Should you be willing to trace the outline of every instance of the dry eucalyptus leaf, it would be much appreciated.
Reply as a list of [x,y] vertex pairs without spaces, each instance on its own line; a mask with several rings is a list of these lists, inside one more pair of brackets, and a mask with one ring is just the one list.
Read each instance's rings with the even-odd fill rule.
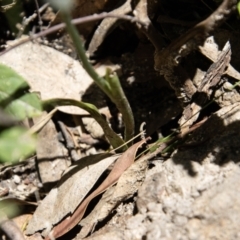
[[146,140],[145,139],[136,143],[132,146],[120,156],[114,165],[113,169],[112,170],[107,177],[100,185],[97,189],[90,194],[79,206],[73,214],[68,218],[62,221],[61,223],[54,227],[50,234],[45,240],[49,240],[54,237],[55,238],[57,238],[63,235],[68,232],[79,223],[79,222],[82,218],[90,201],[103,192],[109,187],[116,183],[120,177],[129,166],[131,166],[134,161],[135,157],[135,155],[139,147],[144,144]]
[[44,236],[48,235],[54,225],[55,225],[65,217],[68,215],[73,213],[76,208],[83,199],[88,193],[101,175],[120,155],[102,154],[98,155],[90,156],[83,158],[78,162],[72,166],[70,168],[67,173],[65,173],[57,186],[53,189],[51,191],[38,207],[33,216],[27,227],[26,234],[32,234],[38,231],[44,230],[43,234]]
[[[0,62],[12,68],[16,71],[23,77],[24,77],[31,87],[31,91],[35,91],[40,93],[43,100],[51,98],[71,98],[77,100],[81,100],[81,97],[93,82],[93,81],[78,61],[74,60],[68,56],[56,50],[46,46],[31,42],[25,44],[15,48],[1,56],[0,57]],[[58,108],[64,112],[72,114],[86,114],[86,111],[76,107],[70,106],[65,106]]]
[[123,201],[128,199],[134,195],[138,190],[145,178],[145,173],[147,169],[148,161],[147,159],[143,157],[137,161],[130,167],[125,171],[118,181],[117,185],[110,188],[104,193],[101,199],[97,205],[91,213],[79,223],[83,227],[78,237],[86,237],[92,229],[92,228],[97,222],[101,221],[105,218]]
[[41,131],[44,126],[49,122],[57,111],[57,108],[55,108],[52,110],[41,118],[42,119],[38,121],[32,126],[30,127],[29,125],[30,129],[27,131],[31,134],[37,133],[37,132]]

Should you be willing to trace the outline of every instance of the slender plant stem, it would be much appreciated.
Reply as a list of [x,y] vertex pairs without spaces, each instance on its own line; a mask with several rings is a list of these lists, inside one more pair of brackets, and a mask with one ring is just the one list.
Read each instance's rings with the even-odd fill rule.
[[[127,149],[127,147],[124,141],[112,130],[107,122],[104,118],[99,112],[98,110],[93,104],[81,102],[73,99],[63,99],[58,98],[54,99],[51,99],[43,101],[43,106],[44,108],[61,106],[67,106],[71,105],[79,107],[85,110],[91,114],[91,115],[99,124],[102,127],[107,139],[108,139],[113,148],[118,148],[120,152],[121,152]],[[121,146],[122,145],[120,149],[117,147]]]
[[111,89],[111,95],[114,96],[114,102],[122,114],[125,127],[124,139],[126,142],[130,140],[134,135],[135,124],[133,116],[132,110],[128,101],[126,97],[120,84],[120,82],[118,76],[117,77],[116,73],[112,73],[112,74],[108,72],[106,75],[106,78],[110,85]]
[[82,41],[75,26],[72,24],[70,14],[66,11],[62,11],[62,18],[66,25],[66,27],[71,37],[76,48],[77,52],[79,56],[82,61],[83,66],[88,73],[93,79],[103,92],[110,98],[113,103],[115,103],[120,112],[122,113],[125,126],[125,131],[124,140],[127,141],[134,136],[134,120],[132,111],[127,99],[123,91],[119,80],[116,74],[112,74],[108,70],[105,78],[100,77],[96,72],[88,60],[87,56],[86,56]]
[[86,55],[85,52],[82,41],[75,26],[71,23],[71,19],[69,14],[65,12],[62,12],[62,18],[66,25],[66,27],[71,37],[78,54],[82,62],[82,64],[84,68],[87,72],[93,79],[100,88],[108,95],[110,94],[110,88],[105,79],[99,76],[94,69],[88,60]]
[[[138,23],[144,27],[145,25],[145,23],[141,21],[134,17],[126,15],[121,15],[104,12],[103,13],[97,14],[95,14],[88,16],[77,18],[72,20],[71,22],[75,25],[83,24],[89,22],[100,20],[106,18],[114,18],[121,19],[127,21],[129,21],[133,23],[137,22]],[[61,23],[35,34],[31,34],[31,36],[25,38],[20,40],[15,44],[0,52],[0,56],[13,49],[21,45],[38,38],[46,36],[50,34],[58,31],[65,28],[66,26],[66,24],[65,23]]]

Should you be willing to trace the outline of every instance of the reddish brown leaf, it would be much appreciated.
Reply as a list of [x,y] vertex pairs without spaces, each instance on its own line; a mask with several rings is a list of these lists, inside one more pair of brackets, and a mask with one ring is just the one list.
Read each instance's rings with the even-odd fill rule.
[[103,192],[109,187],[116,183],[125,170],[134,162],[135,156],[136,153],[138,149],[146,140],[141,140],[132,146],[121,156],[119,158],[116,162],[112,170],[108,176],[99,187],[86,198],[79,206],[76,210],[71,217],[67,218],[60,223],[56,226],[53,229],[49,236],[44,239],[47,240],[51,240],[50,236],[56,238],[57,238],[63,235],[68,232],[79,223],[83,216],[87,207],[91,200],[101,193]]

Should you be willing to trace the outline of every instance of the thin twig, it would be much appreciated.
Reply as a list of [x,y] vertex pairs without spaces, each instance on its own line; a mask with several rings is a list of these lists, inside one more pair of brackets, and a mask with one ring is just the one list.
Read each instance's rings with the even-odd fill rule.
[[39,7],[38,0],[35,0],[36,9],[38,18],[38,23],[40,27],[41,30],[42,24],[43,23],[41,17],[40,13],[39,9],[40,11]]
[[[27,18],[24,18],[22,24],[21,28],[17,36],[17,38],[20,38],[22,35],[27,25],[32,21],[38,16],[37,13],[35,13],[33,14]],[[44,4],[41,8],[39,8],[37,12],[38,12],[38,13],[40,17],[40,13],[42,13],[49,5],[49,3]],[[41,27],[40,23],[39,24]]]
[[74,162],[79,160],[80,158],[80,157],[77,152],[76,149],[76,147],[73,140],[72,135],[71,135],[69,130],[62,121],[58,121],[58,124],[60,128],[65,141],[65,145],[69,152],[72,160]]
[[[144,22],[140,21],[136,18],[131,16],[124,15],[120,15],[103,12],[104,13],[99,14],[95,14],[88,16],[83,17],[75,19],[74,18],[71,22],[75,25],[82,24],[89,22],[101,20],[105,18],[115,18],[132,22],[137,22],[142,25],[144,26],[145,25]],[[0,51],[0,56],[13,49],[32,40],[34,40],[38,38],[43,37],[50,34],[60,30],[66,28],[65,22],[60,24],[56,25],[48,29],[32,35],[23,39],[14,45],[8,48],[1,52]]]

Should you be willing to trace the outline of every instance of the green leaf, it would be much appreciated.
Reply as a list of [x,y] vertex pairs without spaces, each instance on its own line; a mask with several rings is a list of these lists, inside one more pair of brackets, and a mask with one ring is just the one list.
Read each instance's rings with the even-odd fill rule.
[[41,103],[37,95],[33,93],[28,93],[29,86],[25,80],[13,70],[10,68],[1,64],[0,65],[0,105],[5,111],[19,120],[22,120],[28,117],[32,117],[40,114],[42,109],[41,107]]
[[2,131],[1,133],[0,131],[0,162],[15,162],[19,160],[20,158],[24,158],[28,156],[34,152],[35,151],[36,143],[36,139],[32,136],[26,133],[26,131],[24,128],[16,126]]
[[240,16],[240,2],[238,2],[237,7],[237,9]]
[[9,199],[5,199],[0,201],[0,219],[6,219],[6,215],[8,218],[12,218],[14,217],[20,212],[20,208],[17,205],[11,198],[10,202]]

